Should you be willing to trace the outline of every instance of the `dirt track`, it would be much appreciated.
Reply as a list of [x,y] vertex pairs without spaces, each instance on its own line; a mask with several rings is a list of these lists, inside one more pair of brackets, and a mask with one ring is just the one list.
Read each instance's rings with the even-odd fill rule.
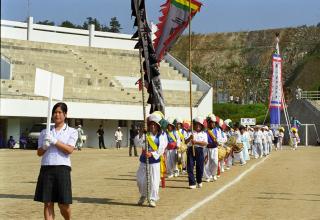
[[[138,158],[127,156],[127,149],[115,150],[117,149],[107,150],[85,149],[72,155],[72,164],[73,198],[72,213],[73,219],[169,219],[174,218],[223,186],[233,180],[245,170],[261,160],[252,160],[244,167],[236,166],[222,175],[218,182],[204,183],[203,189],[189,190],[186,176],[167,180],[167,188],[160,190],[160,199],[155,209],[135,206],[139,196],[134,176],[138,166]],[[187,218],[189,219],[211,219],[215,218],[224,219],[320,219],[320,174],[319,170],[320,164],[320,148],[302,148],[297,151],[286,150],[279,152],[275,152],[239,182],[208,203],[198,209]],[[9,150],[0,150],[0,219],[42,219],[42,204],[33,201],[33,197],[41,160],[35,155],[35,151]],[[56,219],[62,219],[58,211],[56,206]]]

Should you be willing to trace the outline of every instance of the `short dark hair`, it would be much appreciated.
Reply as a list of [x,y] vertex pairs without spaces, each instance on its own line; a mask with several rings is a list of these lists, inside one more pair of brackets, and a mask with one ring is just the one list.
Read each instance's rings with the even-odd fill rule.
[[[66,114],[67,114],[68,108],[66,104],[62,102],[59,102],[55,104],[52,110],[52,115],[53,115],[57,108],[60,107],[63,113]],[[68,118],[65,118],[65,122],[67,119]]]

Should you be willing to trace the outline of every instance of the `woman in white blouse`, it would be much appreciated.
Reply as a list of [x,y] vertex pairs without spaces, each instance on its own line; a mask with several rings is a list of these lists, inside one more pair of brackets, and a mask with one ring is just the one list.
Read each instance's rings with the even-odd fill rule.
[[54,105],[52,112],[52,118],[55,124],[51,131],[47,134],[45,129],[41,133],[38,142],[38,146],[37,155],[42,157],[40,173],[38,179],[34,200],[44,203],[44,216],[46,220],[54,219],[54,203],[57,202],[61,213],[64,219],[71,219],[71,211],[70,204],[72,204],[71,175],[70,177],[71,167],[70,155],[74,150],[78,135],[76,129],[70,127],[65,123],[67,116],[67,105],[61,102]]

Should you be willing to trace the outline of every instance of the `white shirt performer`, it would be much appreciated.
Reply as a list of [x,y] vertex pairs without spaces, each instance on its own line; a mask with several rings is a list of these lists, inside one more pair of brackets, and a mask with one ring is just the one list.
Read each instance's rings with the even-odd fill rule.
[[115,133],[116,148],[119,149],[120,149],[121,145],[121,143],[123,135],[120,127],[118,127],[118,129]]
[[[195,189],[196,187],[201,188],[202,186],[202,180],[204,169],[204,156],[203,149],[207,146],[208,142],[208,138],[206,132],[204,132],[204,121],[205,119],[201,117],[195,117],[197,118],[193,119],[193,123],[194,129],[192,134],[186,141],[188,145],[187,154],[188,159],[187,160],[187,168],[189,184],[189,188],[191,189]],[[194,166],[196,166],[196,177],[195,179],[194,172]],[[194,148],[195,155],[193,155],[193,146]]]
[[160,122],[162,118],[157,114],[151,114],[148,118],[148,131],[146,135],[146,140],[148,144],[148,152],[145,151],[145,146],[142,146],[142,153],[140,157],[140,165],[137,172],[137,183],[139,190],[141,196],[138,202],[138,205],[143,205],[143,204],[147,198],[147,189],[146,158],[149,157],[150,175],[150,197],[149,206],[154,207],[156,206],[156,203],[159,199],[160,172],[160,157],[164,152],[167,145],[166,135],[161,131]]
[[166,165],[168,178],[176,177],[179,176],[179,171],[177,165],[177,149],[180,145],[180,139],[174,125],[174,119],[172,118],[168,118],[167,120],[168,124],[166,133],[167,135],[168,142],[166,150]]
[[284,131],[286,130],[282,127],[279,128],[278,143],[278,149],[281,150],[283,149],[282,145],[284,136]]
[[70,154],[74,151],[75,145],[78,138],[78,132],[64,123],[67,116],[67,104],[60,102],[55,105],[52,110],[52,114],[55,127],[47,134],[45,129],[41,133],[38,142],[37,156],[42,156],[40,173],[38,178],[34,200],[44,203],[44,215],[45,219],[53,219],[55,215],[54,212],[54,204],[56,201],[59,205],[60,212],[65,219],[71,219],[71,211],[70,204],[72,204],[71,175],[70,177],[71,167]]
[[261,131],[260,131],[258,126],[255,126],[254,130],[255,130],[253,134],[254,141],[252,142],[254,143],[253,150],[253,154],[255,158],[256,159],[260,157],[260,159],[263,155],[262,137],[262,135],[263,135]]
[[221,140],[221,132],[219,128],[215,126],[216,120],[216,116],[213,114],[209,114],[206,119],[207,120],[208,128],[206,132],[207,134],[208,144],[204,150],[205,160],[204,168],[204,172],[203,174],[206,180],[206,182],[215,181],[217,180],[218,162],[218,140],[222,141]]

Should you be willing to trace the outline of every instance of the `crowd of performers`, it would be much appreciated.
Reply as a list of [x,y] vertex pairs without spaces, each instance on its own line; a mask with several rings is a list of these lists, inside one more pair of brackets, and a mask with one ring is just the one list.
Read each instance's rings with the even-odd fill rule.
[[[224,120],[213,114],[208,115],[206,118],[202,117],[197,117],[193,119],[193,128],[191,128],[191,123],[187,120],[168,118],[166,120],[161,112],[153,112],[147,119],[147,128],[145,132],[141,131],[136,137],[134,141],[136,146],[142,147],[142,153],[140,157],[140,165],[137,172],[137,183],[141,197],[138,202],[138,205],[142,205],[148,200],[148,206],[155,207],[159,197],[159,186],[165,187],[165,178],[172,178],[177,177],[182,174],[188,174],[189,189],[201,188],[203,180],[207,182],[212,182],[217,181],[221,174],[230,169],[234,164],[238,163],[242,166],[246,164],[250,159],[250,155],[256,159],[268,156],[274,150],[282,150],[284,131],[283,127],[273,131],[266,126],[245,127],[232,122],[230,119]],[[299,142],[299,137],[297,133],[297,129],[293,127],[291,137],[293,149],[296,149]],[[147,157],[149,161],[150,183],[150,198],[147,199],[147,184],[146,161]],[[148,150],[144,150],[147,144]]]

